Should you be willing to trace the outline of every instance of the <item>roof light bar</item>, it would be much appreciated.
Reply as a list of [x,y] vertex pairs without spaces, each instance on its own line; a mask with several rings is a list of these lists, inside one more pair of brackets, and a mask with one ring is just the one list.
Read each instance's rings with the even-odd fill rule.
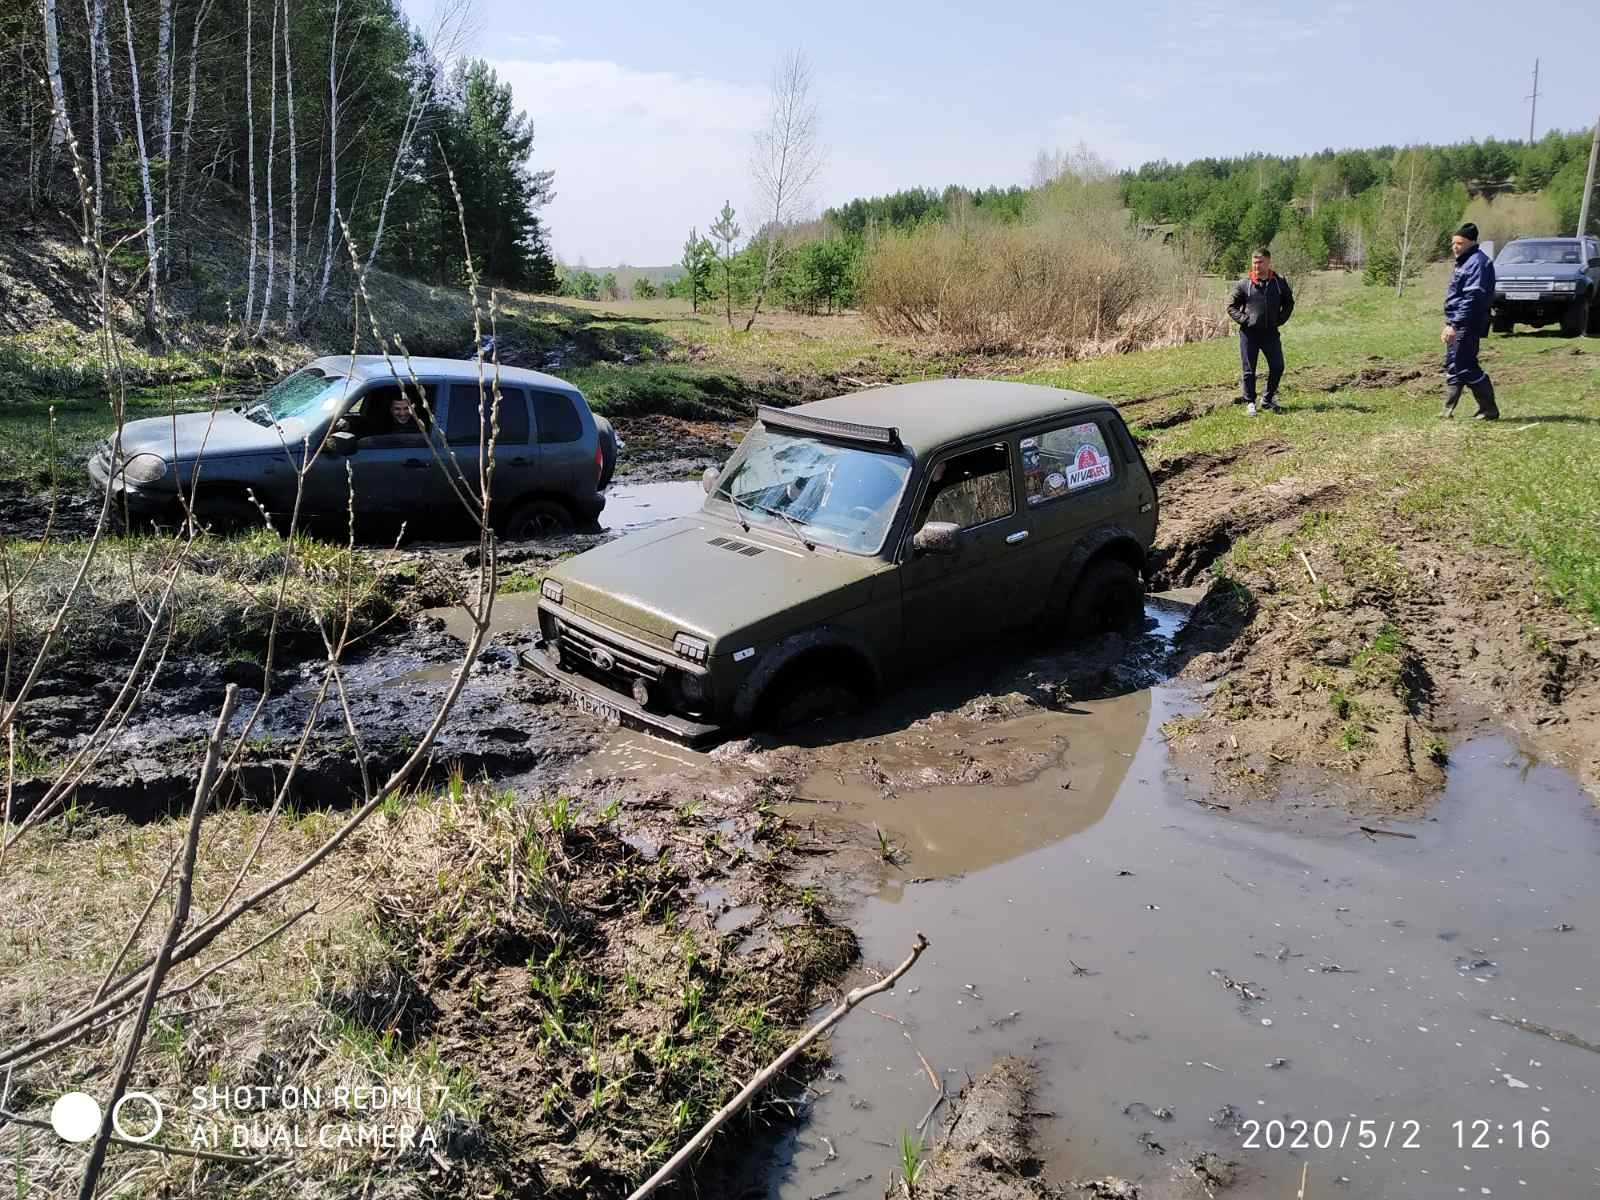
[[854,442],[900,448],[902,444],[897,428],[868,425],[813,416],[763,405],[758,407],[757,414],[759,420],[767,426],[821,435]]

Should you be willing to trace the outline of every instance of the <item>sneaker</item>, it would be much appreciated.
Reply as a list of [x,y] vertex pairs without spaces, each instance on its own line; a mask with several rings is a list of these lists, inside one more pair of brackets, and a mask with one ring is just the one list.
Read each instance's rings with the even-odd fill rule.
[[1255,403],[1247,403],[1246,408],[1246,416],[1254,417],[1257,413],[1257,407]]
[[1281,414],[1283,411],[1274,398],[1264,399],[1261,405],[1262,410]]
[[1474,413],[1473,420],[1490,421],[1494,421],[1499,419],[1499,412],[1479,412]]

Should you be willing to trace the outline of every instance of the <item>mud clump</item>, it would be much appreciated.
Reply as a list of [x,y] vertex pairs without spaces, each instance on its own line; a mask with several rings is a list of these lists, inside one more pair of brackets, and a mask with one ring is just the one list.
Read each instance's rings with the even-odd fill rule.
[[[1029,1104],[1034,1074],[1029,1062],[1010,1056],[997,1063],[962,1091],[932,1156],[917,1174],[914,1194],[934,1200],[1033,1200],[1065,1194],[1038,1176],[1038,1162],[1032,1150],[1032,1115]],[[896,1197],[904,1195],[899,1184],[885,1195]]]

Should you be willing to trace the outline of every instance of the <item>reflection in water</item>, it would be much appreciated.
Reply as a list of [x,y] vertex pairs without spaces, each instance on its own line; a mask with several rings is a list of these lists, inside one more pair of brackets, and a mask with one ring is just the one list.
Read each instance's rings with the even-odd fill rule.
[[699,481],[671,481],[638,484],[614,483],[606,491],[606,505],[599,518],[602,528],[610,532],[624,533],[699,511],[705,499],[705,491]]
[[[908,858],[905,872],[886,872],[880,895],[889,900],[899,896],[907,875],[922,878],[968,873],[1015,858],[1087,829],[1106,815],[1149,724],[1149,693],[1137,693],[1079,707],[1069,713],[1049,713],[984,726],[943,730],[941,734],[971,743],[978,754],[976,774],[984,774],[981,756],[985,747],[1043,755],[1048,764],[1025,781],[999,786],[983,783],[948,784],[915,791],[888,791],[861,774],[818,773],[799,790],[803,799],[835,805],[841,818],[882,829]],[[879,747],[875,756],[879,771],[895,777],[915,772],[915,762],[901,762],[895,752],[899,747]],[[816,811],[791,804],[790,815],[809,819]]]
[[[1591,1135],[1600,1089],[1600,1060],[1586,1050],[1493,1018],[1498,1013],[1596,1042],[1600,1033],[1600,813],[1567,775],[1528,763],[1497,738],[1480,739],[1453,752],[1448,790],[1428,819],[1405,827],[1415,839],[1296,835],[1246,823],[1188,802],[1163,778],[1170,764],[1157,728],[1180,710],[1175,695],[1157,688],[1145,736],[1109,812],[1077,833],[962,878],[920,884],[846,914],[869,965],[897,962],[919,929],[932,944],[906,985],[873,1003],[894,1020],[847,1020],[831,1034],[834,1076],[781,1149],[764,1189],[779,1200],[883,1196],[900,1136],[927,1112],[932,1091],[917,1052],[932,1062],[952,1093],[1003,1054],[1023,1054],[1039,1064],[1038,1147],[1050,1178],[1167,1176],[1182,1157],[1210,1147],[1242,1165],[1228,1200],[1278,1200],[1295,1194],[1308,1162],[1308,1196],[1580,1196],[1596,1188]],[[1414,1148],[1246,1149],[1239,1121],[1332,1121],[1335,1138],[1349,1118],[1419,1122]],[[1539,1149],[1497,1143],[1494,1127],[1548,1120],[1551,1144]],[[1487,1151],[1458,1149],[1455,1120],[1491,1122]],[[1250,983],[1254,1001],[1223,985],[1218,976]]]

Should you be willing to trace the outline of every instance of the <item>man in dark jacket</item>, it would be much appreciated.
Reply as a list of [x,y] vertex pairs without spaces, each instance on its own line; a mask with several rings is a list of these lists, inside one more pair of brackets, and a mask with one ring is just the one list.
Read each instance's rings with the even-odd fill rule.
[[1479,342],[1489,329],[1491,308],[1495,289],[1495,272],[1492,263],[1479,247],[1477,226],[1470,222],[1462,225],[1450,239],[1455,265],[1447,290],[1444,308],[1445,324],[1441,337],[1445,345],[1444,368],[1447,380],[1447,392],[1441,418],[1451,417],[1464,387],[1471,389],[1478,406],[1474,419],[1495,421],[1499,416],[1492,382],[1478,361]]
[[1239,327],[1239,339],[1242,367],[1242,387],[1248,415],[1256,414],[1256,365],[1259,357],[1264,354],[1268,367],[1267,387],[1261,402],[1262,410],[1280,411],[1275,397],[1284,372],[1284,360],[1279,330],[1289,319],[1294,307],[1294,299],[1288,281],[1273,271],[1269,249],[1262,247],[1253,252],[1250,274],[1235,286],[1228,307],[1229,316]]

